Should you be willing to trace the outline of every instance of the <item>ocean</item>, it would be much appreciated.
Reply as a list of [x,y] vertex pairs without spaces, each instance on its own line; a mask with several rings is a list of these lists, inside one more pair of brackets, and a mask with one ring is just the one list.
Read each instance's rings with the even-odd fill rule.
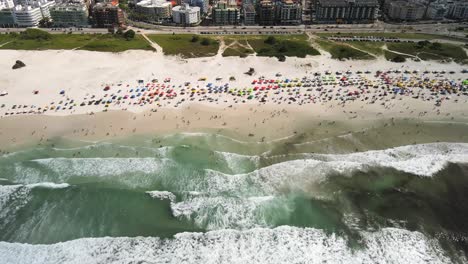
[[359,263],[468,263],[468,124],[449,121],[435,122],[391,119],[362,123],[322,122],[311,126],[309,130],[275,140],[254,141],[250,138],[237,136],[232,131],[180,133],[161,135],[136,135],[131,137],[95,142],[59,138],[3,153],[0,157],[0,263]]

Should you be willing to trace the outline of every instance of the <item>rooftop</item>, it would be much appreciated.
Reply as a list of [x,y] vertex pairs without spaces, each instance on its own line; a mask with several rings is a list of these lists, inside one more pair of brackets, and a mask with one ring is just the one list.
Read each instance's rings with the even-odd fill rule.
[[319,0],[317,1],[320,6],[347,6],[351,4],[359,6],[370,6],[368,5],[374,6],[378,6],[378,1],[376,0]]

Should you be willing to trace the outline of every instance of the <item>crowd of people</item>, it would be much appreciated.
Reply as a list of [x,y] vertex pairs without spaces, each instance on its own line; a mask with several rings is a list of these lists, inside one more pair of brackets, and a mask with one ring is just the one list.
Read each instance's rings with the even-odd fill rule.
[[[400,100],[405,97],[409,97],[415,100],[430,101],[437,107],[449,100],[457,102],[461,100],[466,101],[468,97],[468,74],[462,73],[439,71],[392,70],[386,71],[379,71],[314,72],[302,77],[285,77],[279,72],[272,77],[262,76],[238,76],[238,78],[252,78],[251,81],[238,82],[235,77],[225,79],[219,77],[211,79],[202,76],[196,81],[191,82],[187,81],[179,82],[167,77],[162,79],[138,80],[133,83],[102,84],[93,94],[89,93],[81,98],[74,98],[64,90],[57,90],[58,100],[51,100],[48,104],[42,105],[8,103],[8,93],[0,97],[0,116],[7,116],[24,114],[61,113],[75,113],[76,109],[83,108],[80,112],[93,113],[97,111],[118,110],[126,110],[130,108],[147,107],[154,110],[158,107],[178,107],[188,102],[205,102],[209,104],[229,106],[236,104],[251,103],[295,104],[299,105],[325,103],[347,104],[357,101],[362,101],[369,104],[379,103],[383,105],[392,100]],[[32,90],[30,96],[41,96],[40,90]]]

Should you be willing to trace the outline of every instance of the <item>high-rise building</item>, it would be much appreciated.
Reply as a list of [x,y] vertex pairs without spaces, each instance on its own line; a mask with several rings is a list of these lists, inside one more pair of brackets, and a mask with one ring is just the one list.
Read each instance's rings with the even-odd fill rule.
[[435,2],[431,2],[428,6],[426,10],[425,16],[427,19],[434,20],[440,20],[444,18],[447,15],[448,9],[446,4],[439,1]]
[[43,18],[40,7],[36,5],[34,6],[27,5],[27,6],[18,5],[13,8],[13,11],[16,24],[20,27],[31,27],[36,26],[38,25],[40,20]]
[[110,3],[98,3],[93,6],[92,12],[93,24],[97,27],[104,28],[120,26],[124,25],[124,16],[122,11],[117,5]]
[[165,0],[144,0],[139,2],[136,5],[136,12],[143,14],[149,18],[149,19],[159,21],[163,20],[168,19],[172,16],[172,3]]
[[419,20],[423,18],[426,11],[426,7],[422,4],[414,2],[398,1],[393,1],[388,5],[387,9],[387,13],[389,18],[395,20],[414,21]]
[[14,16],[13,12],[14,4],[13,0],[0,0],[0,27],[11,27],[16,25]]
[[247,4],[243,6],[243,19],[244,25],[255,25],[256,23],[256,13],[255,8],[253,4]]
[[316,16],[316,20],[320,22],[329,23],[360,23],[373,22],[376,18],[378,11],[379,3],[375,0],[317,0],[315,8]]
[[36,5],[40,7],[41,13],[43,17],[49,17],[50,19],[50,8],[51,8],[56,5],[56,2],[53,0],[37,0],[39,1],[35,1],[33,5]]
[[77,2],[66,2],[58,4],[50,9],[50,14],[54,24],[54,26],[61,27],[69,27],[71,26],[86,27],[89,25],[88,18],[88,10],[87,5],[83,2],[75,1]]
[[0,27],[13,27],[17,26],[15,19],[13,8],[1,8],[0,11]]
[[447,16],[450,18],[454,19],[467,20],[468,18],[468,2],[466,1],[457,1],[459,2],[455,2],[449,6]]
[[258,5],[258,12],[257,10],[258,17],[258,21],[260,25],[274,25],[275,23],[275,6],[273,2],[269,0],[262,0]]
[[212,19],[214,24],[219,25],[235,25],[239,24],[240,20],[240,13],[238,8],[234,5],[229,5],[227,2],[221,1],[212,9]]
[[12,0],[0,0],[0,10],[3,9],[13,8],[15,5],[14,1]]
[[200,8],[200,12],[203,14],[209,13],[208,12],[209,4],[209,0],[188,0],[188,2],[190,5],[191,6],[196,6]]
[[285,25],[296,25],[301,23],[302,17],[302,10],[301,5],[298,1],[288,0],[282,0],[277,2],[276,7],[276,15],[277,23]]
[[182,5],[173,7],[172,11],[173,15],[173,21],[178,24],[185,25],[191,25],[198,24],[200,21],[200,8],[195,6],[196,7],[192,7],[188,5],[190,4],[184,4]]

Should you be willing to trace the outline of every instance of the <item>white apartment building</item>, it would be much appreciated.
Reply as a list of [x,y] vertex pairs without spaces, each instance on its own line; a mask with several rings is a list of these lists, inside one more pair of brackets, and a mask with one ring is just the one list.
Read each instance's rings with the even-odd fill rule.
[[154,20],[161,20],[170,18],[172,15],[172,7],[171,3],[164,0],[145,0],[141,1],[136,4],[136,8],[137,12],[147,15],[150,18]]
[[200,22],[200,8],[198,7],[191,7],[187,4],[183,4],[185,5],[176,6],[172,9],[173,17],[173,21],[178,24],[187,25],[191,25],[196,24]]
[[53,1],[43,0],[38,0],[33,3],[33,5],[35,5],[39,6],[40,9],[43,17],[49,17],[50,19],[50,8],[56,5],[56,2],[52,0]]
[[32,6],[28,5],[26,6],[18,5],[14,7],[13,11],[15,19],[16,24],[20,27],[31,27],[36,26],[38,25],[40,20],[43,18],[41,10],[39,6]]

